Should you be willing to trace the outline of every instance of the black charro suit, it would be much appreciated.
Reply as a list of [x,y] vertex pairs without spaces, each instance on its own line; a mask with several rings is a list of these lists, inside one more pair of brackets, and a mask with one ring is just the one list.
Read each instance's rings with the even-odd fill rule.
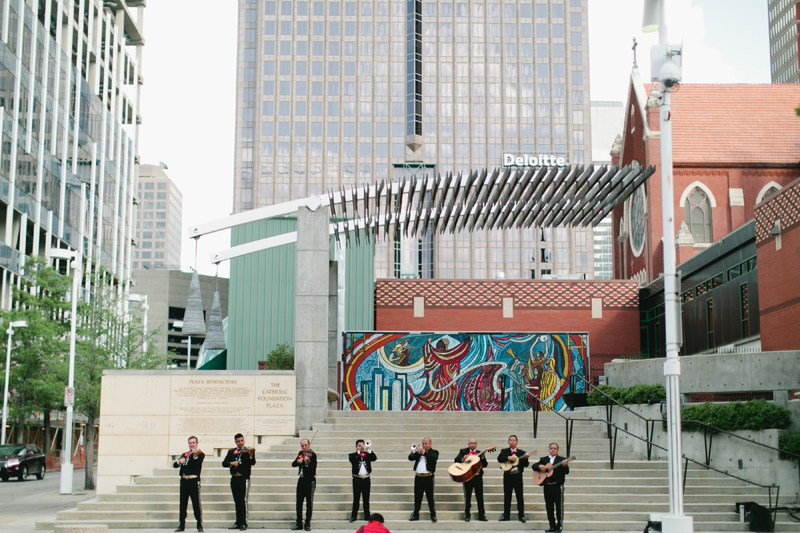
[[[231,476],[231,480],[230,484],[235,506],[236,516],[236,525],[241,526],[247,526],[247,499],[249,492],[249,485],[251,474],[252,465],[256,464],[256,459],[248,453],[243,453],[241,449],[237,447],[229,450],[221,465],[225,468],[229,468]],[[239,466],[232,466],[231,462],[237,462]]]
[[[348,457],[352,467],[353,485],[353,502],[351,514],[351,519],[356,520],[360,501],[363,495],[365,521],[369,521],[370,511],[370,499],[371,481],[369,476],[372,472],[372,462],[377,461],[377,456],[372,452],[351,452]],[[362,463],[365,469],[367,477],[361,477],[359,473],[361,469]]]
[[510,509],[511,505],[512,491],[516,496],[519,518],[523,519],[525,515],[524,508],[523,479],[523,471],[525,467],[529,466],[529,462],[528,458],[524,456],[526,452],[518,447],[513,453],[511,448],[506,448],[501,450],[498,459],[499,464],[506,463],[512,455],[516,455],[519,459],[518,465],[510,470],[504,472],[503,478],[504,496],[504,504],[503,519],[508,520],[510,516]]
[[292,466],[298,468],[298,480],[296,492],[296,526],[298,529],[303,527],[302,509],[304,499],[306,502],[306,510],[305,527],[310,527],[313,510],[313,501],[316,484],[317,455],[313,451],[309,450],[309,463],[305,464],[302,460],[305,454],[301,450],[298,454],[297,458],[293,461]]
[[[482,468],[471,480],[464,483],[465,511],[465,518],[470,518],[471,498],[474,489],[477,502],[479,519],[485,518],[484,496],[483,487],[483,479],[484,469],[489,466],[485,454],[480,457]],[[463,462],[465,458],[471,454],[480,454],[477,450],[473,453],[468,447],[460,450],[455,459],[455,463]]]
[[[421,507],[423,492],[427,499],[432,521],[436,521],[436,516],[434,494],[435,483],[434,482],[436,466],[439,454],[437,450],[432,449],[423,454],[418,450],[409,454],[408,461],[414,461],[415,480],[414,487],[414,510],[412,516],[412,520],[418,519],[419,513]],[[430,475],[421,475],[417,473],[417,469],[423,457],[425,458],[425,464]]]
[[[563,525],[563,488],[565,481],[565,476],[569,474],[569,465],[554,468],[551,476],[546,479],[543,484],[543,488],[547,514],[551,530],[560,530]],[[549,466],[551,464],[549,455],[541,458],[534,468],[538,468],[539,465]],[[567,458],[556,455],[552,464],[559,464]]]

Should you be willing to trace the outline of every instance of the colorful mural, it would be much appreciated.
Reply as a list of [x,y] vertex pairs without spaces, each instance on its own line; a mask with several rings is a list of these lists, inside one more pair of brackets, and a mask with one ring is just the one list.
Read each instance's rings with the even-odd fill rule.
[[[588,379],[588,335],[584,333],[515,333],[501,334],[479,333],[431,333],[345,332],[344,337],[344,356],[342,380],[342,410],[419,410],[436,411],[457,410],[480,411],[527,411],[537,402],[531,396],[539,398],[544,404],[543,409],[568,410],[563,394],[570,391],[570,376],[576,374]],[[583,380],[575,380],[576,393],[586,393]]]

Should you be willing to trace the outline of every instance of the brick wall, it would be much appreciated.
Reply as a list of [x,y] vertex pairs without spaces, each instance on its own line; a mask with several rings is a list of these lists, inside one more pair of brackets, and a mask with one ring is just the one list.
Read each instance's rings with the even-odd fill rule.
[[[797,324],[800,313],[800,180],[796,180],[776,194],[755,207],[757,259],[758,263],[759,303],[762,348],[766,351],[781,350],[795,350],[800,348],[800,329]],[[780,249],[777,249],[777,237],[769,234],[773,228],[777,219],[781,222]]]
[[[391,280],[377,280],[375,295],[376,331],[518,332],[588,332],[591,367],[602,369],[602,364],[616,357],[638,353],[640,348],[639,335],[639,301],[637,284],[633,281],[604,281],[588,280],[572,281],[550,280],[503,281],[465,280]],[[593,318],[592,299],[600,299],[601,318]],[[511,298],[513,303],[512,317],[504,313],[503,298]],[[422,316],[415,316],[415,298],[422,298]]]

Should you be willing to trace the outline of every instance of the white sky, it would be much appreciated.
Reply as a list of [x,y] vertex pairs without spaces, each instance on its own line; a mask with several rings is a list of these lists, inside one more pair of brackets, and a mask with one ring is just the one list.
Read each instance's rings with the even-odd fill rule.
[[[167,172],[183,194],[183,231],[182,265],[195,265],[195,245],[187,236],[189,225],[225,217],[232,212],[233,179],[237,2],[203,0],[179,1],[149,2],[145,10],[142,115],[143,120],[139,149],[143,163],[165,162],[169,168]],[[668,21],[671,45],[683,42],[683,81],[687,83],[770,83],[767,2],[750,0],[666,0],[668,4]],[[649,79],[649,48],[658,42],[658,34],[641,34],[643,0],[588,0],[591,100],[625,101],[632,60],[632,37],[638,39],[637,60],[644,79]],[[214,275],[208,256],[231,245],[229,231],[200,238],[196,265],[200,273]],[[220,265],[220,276],[229,276],[228,264]]]

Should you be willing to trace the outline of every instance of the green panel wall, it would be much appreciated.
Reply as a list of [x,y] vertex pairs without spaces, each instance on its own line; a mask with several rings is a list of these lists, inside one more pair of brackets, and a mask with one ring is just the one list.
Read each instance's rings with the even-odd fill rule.
[[[229,292],[229,328],[227,369],[257,369],[257,361],[266,359],[266,355],[279,343],[294,345],[295,245],[291,244],[231,260]],[[362,235],[360,246],[348,248],[346,258],[346,279],[347,287],[345,329],[350,330],[374,330],[374,244],[366,244]],[[231,245],[234,246],[296,230],[296,217],[289,217],[257,222],[232,229]]]

